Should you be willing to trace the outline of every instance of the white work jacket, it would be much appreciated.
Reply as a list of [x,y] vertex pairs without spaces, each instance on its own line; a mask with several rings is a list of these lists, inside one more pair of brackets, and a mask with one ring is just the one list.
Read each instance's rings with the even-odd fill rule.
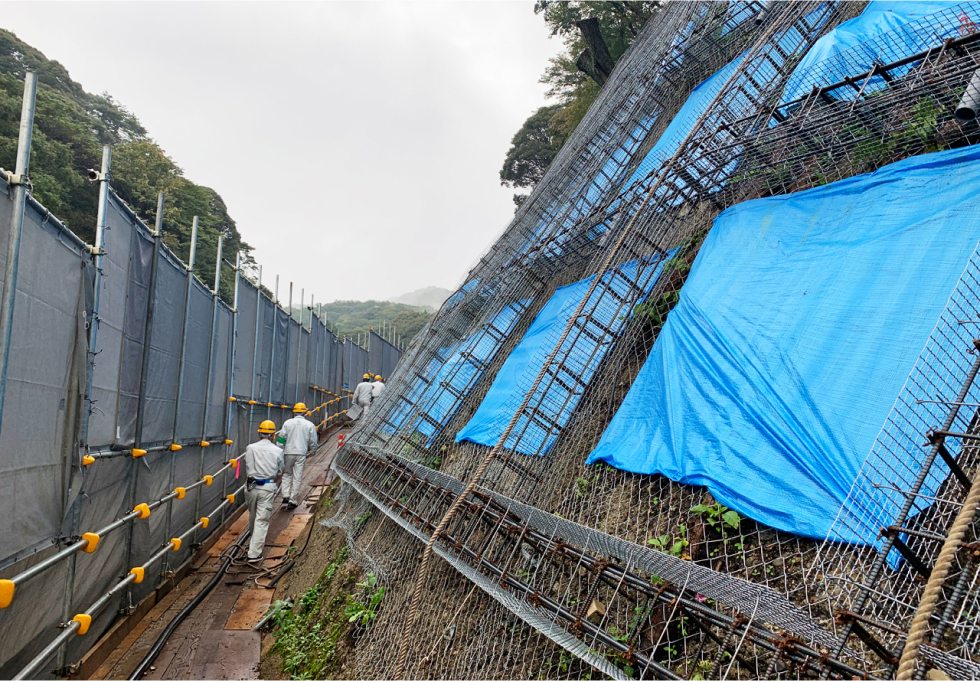
[[317,434],[315,425],[305,418],[303,414],[297,413],[294,417],[286,421],[277,435],[286,439],[283,448],[284,455],[301,455],[305,456],[316,450],[318,442]]

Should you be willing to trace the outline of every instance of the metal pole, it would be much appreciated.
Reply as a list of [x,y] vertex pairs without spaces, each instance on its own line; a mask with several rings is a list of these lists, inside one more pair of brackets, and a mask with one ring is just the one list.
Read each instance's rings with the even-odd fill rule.
[[[294,404],[299,402],[300,382],[301,375],[300,370],[300,353],[302,334],[305,329],[305,324],[303,320],[305,313],[305,289],[301,289],[300,324],[297,346],[297,355],[296,360],[297,364],[296,373],[296,382],[294,394]],[[308,351],[309,354],[309,346]]]
[[[241,261],[240,251],[236,256],[232,316],[232,324],[229,343],[228,361],[226,375],[226,388],[224,428],[223,441],[235,440],[229,437],[231,428],[232,408],[232,399],[234,388],[234,369],[238,323],[238,311]],[[227,484],[230,477],[226,474],[223,478],[223,496],[227,496]],[[233,451],[232,446],[225,444],[226,450],[225,460],[230,460]],[[226,516],[227,507],[222,506],[222,523]]]
[[[261,292],[262,266],[259,266],[258,281],[256,288],[256,315],[253,346],[253,367],[250,390],[250,401],[256,401],[255,381],[259,370],[258,359],[259,361],[259,348],[258,344],[262,309],[261,300]],[[254,418],[254,405],[249,405],[249,431]]]
[[275,357],[276,341],[278,322],[278,302],[279,276],[277,273],[275,281],[275,290],[273,304],[273,320],[272,341],[269,384],[269,393],[267,402],[267,419],[271,419],[271,406],[269,406],[272,402],[274,381],[275,369]]
[[[216,327],[219,298],[218,294],[220,282],[222,263],[223,235],[219,235],[217,247],[214,284],[212,295],[212,316],[211,320],[209,354],[207,369],[206,385],[204,395],[204,406],[203,421],[201,431],[201,442],[206,441],[208,436],[208,421],[210,414],[215,349],[217,336]],[[205,446],[200,446],[199,480],[205,475]],[[203,491],[197,495],[195,519],[201,517],[201,503],[203,495]],[[197,534],[195,530],[193,543],[197,544]]]
[[[190,248],[186,270],[185,302],[182,324],[182,335],[178,365],[178,384],[175,398],[174,415],[171,438],[172,443],[176,444],[178,437],[186,364],[186,352],[191,296],[193,283],[199,222],[198,216],[194,216],[192,222],[192,230]],[[160,575],[161,579],[165,579],[169,569],[169,556],[165,556]],[[172,519],[174,506],[172,502],[168,507],[168,515],[167,526],[172,528]],[[177,452],[172,450],[171,469],[172,479],[174,474]],[[204,490],[199,490],[197,494],[199,499]]]
[[7,377],[19,260],[19,253],[22,236],[27,193],[26,184],[30,158],[37,83],[36,73],[26,72],[14,176],[7,175],[8,183],[14,186],[12,213],[9,232],[3,294],[0,304],[0,429],[2,429],[2,419]]
[[[157,264],[162,241],[162,232],[165,197],[164,192],[159,192],[153,237],[153,246],[148,293],[147,313],[144,323],[144,331],[141,364],[141,373],[138,396],[136,421],[134,435],[134,447],[142,448],[146,404],[147,377],[150,354],[150,342],[155,309],[154,301],[158,268]],[[132,458],[132,475],[130,500],[133,507],[136,503],[135,498],[137,489],[140,459]],[[135,528],[134,522],[129,529],[128,536],[126,565],[133,565],[132,558]],[[171,522],[172,516],[168,513],[165,536],[170,536]],[[132,588],[127,586],[127,609],[132,603]],[[171,485],[169,489],[173,489],[173,455],[171,455]],[[140,238],[136,234],[133,238]]]

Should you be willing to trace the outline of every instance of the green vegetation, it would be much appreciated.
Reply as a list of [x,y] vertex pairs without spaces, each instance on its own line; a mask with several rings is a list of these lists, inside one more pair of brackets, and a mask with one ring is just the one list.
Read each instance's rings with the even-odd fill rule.
[[[585,115],[614,66],[661,4],[657,2],[572,0],[568,2],[538,0],[534,7],[535,14],[541,14],[552,35],[562,38],[564,50],[553,58],[540,81],[550,86],[547,95],[557,100],[558,104],[540,108],[531,115],[515,135],[500,174],[501,184],[515,188],[533,189],[568,138]],[[513,197],[518,207],[528,195],[519,193]]]
[[[87,169],[100,167],[103,144],[113,145],[112,186],[140,217],[151,224],[155,219],[157,191],[166,191],[167,200],[164,219],[166,243],[181,257],[188,257],[192,216],[199,215],[198,273],[204,281],[212,281],[218,236],[225,234],[224,257],[232,262],[240,250],[246,263],[251,265],[250,247],[242,241],[221,197],[213,190],[196,184],[185,178],[181,169],[150,138],[137,118],[108,94],[92,95],[71,79],[65,68],[17,38],[13,33],[0,29],[0,167],[14,168],[25,71],[36,71],[39,80],[29,176],[35,197],[81,237],[92,244],[94,236],[98,187],[85,179]],[[222,284],[222,294],[230,300],[232,281],[228,276]]]
[[339,337],[347,336],[356,339],[359,332],[364,338],[371,328],[377,332],[383,320],[393,325],[406,345],[425,325],[433,315],[425,309],[396,303],[373,301],[339,301],[319,306],[321,316],[326,319],[331,330]]

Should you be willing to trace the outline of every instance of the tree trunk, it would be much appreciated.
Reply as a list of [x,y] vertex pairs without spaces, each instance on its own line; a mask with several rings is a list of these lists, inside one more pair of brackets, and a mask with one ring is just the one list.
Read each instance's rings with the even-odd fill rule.
[[576,62],[576,66],[594,80],[601,86],[607,80],[615,65],[600,31],[598,20],[594,18],[579,20],[576,23],[588,47],[579,56]]

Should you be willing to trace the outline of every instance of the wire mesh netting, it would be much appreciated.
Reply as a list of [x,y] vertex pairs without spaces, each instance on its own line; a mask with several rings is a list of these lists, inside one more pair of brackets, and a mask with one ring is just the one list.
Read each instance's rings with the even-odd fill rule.
[[[898,484],[905,508],[890,495],[851,495],[825,543],[772,529],[724,508],[706,489],[586,462],[651,352],[716,215],[745,200],[801,191],[871,171],[913,155],[973,144],[977,123],[953,115],[977,67],[977,3],[942,4],[821,61],[796,69],[816,41],[864,10],[864,3],[793,3],[669,3],[649,22],[530,198],[407,352],[382,400],[349,440],[337,466],[366,522],[347,525],[352,548],[383,575],[389,595],[376,621],[357,643],[358,669],[367,677],[399,672],[390,642],[408,645],[406,677],[579,677],[588,673],[639,678],[890,676],[927,576],[960,505],[965,487],[939,451],[943,448],[968,480],[977,468],[972,441],[929,431],[973,434],[977,400],[971,372],[977,285],[971,260],[860,474],[866,489]],[[951,674],[975,674],[974,549],[962,551],[923,659]],[[435,561],[420,583],[420,610],[412,607],[420,550],[439,527]],[[885,534],[868,519],[893,518]],[[865,537],[863,546],[841,541],[851,536]],[[558,318],[543,331],[536,319]]]

